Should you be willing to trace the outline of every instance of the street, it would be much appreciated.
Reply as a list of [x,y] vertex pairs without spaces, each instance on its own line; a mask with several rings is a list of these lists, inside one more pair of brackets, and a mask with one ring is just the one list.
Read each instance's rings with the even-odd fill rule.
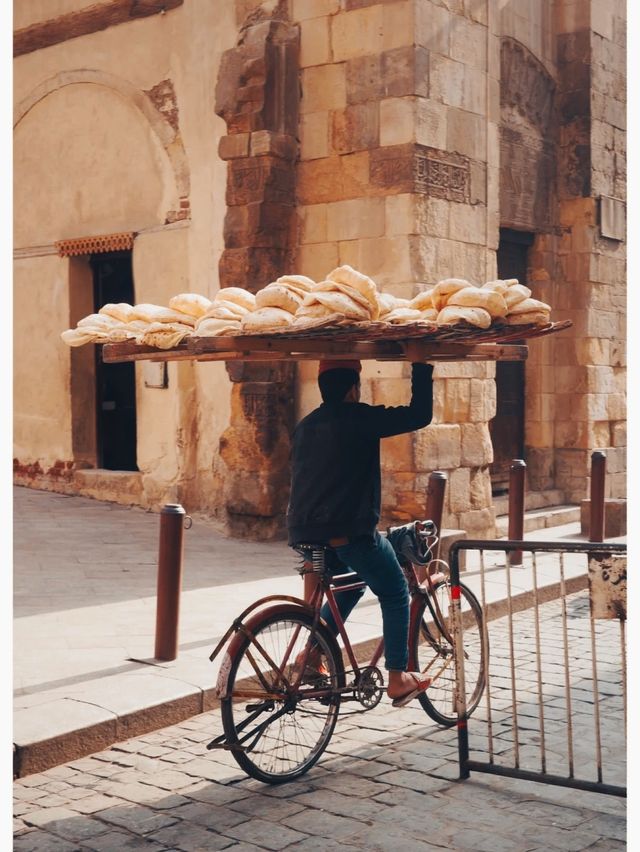
[[[625,850],[625,800],[612,796],[476,773],[464,782],[458,781],[456,729],[441,729],[427,718],[417,703],[398,711],[385,698],[377,708],[365,713],[343,709],[328,749],[306,776],[293,783],[270,787],[244,776],[229,753],[206,750],[206,744],[222,730],[217,709],[170,727],[117,744],[101,752],[15,781],[15,850],[53,852],[131,850],[281,850],[472,850],[480,852],[541,852],[551,850]],[[604,744],[604,779],[624,784],[624,748],[618,691],[609,675],[600,707],[603,728],[617,733]],[[573,720],[577,777],[595,777],[592,760],[592,728],[585,663],[572,683],[582,700]],[[581,592],[570,599],[572,659],[586,659],[589,645],[587,597]],[[507,618],[490,622],[491,660],[490,673],[499,691],[504,685]],[[535,742],[535,678],[524,676],[518,680],[518,705]],[[526,641],[530,612],[517,614],[519,671],[530,671],[533,645]],[[557,743],[550,742],[563,731],[558,695],[553,692],[545,709],[551,733],[547,745],[557,755]],[[507,702],[500,700],[498,710],[503,739],[496,751],[504,765],[512,765]],[[484,699],[470,725],[470,744],[482,750],[487,707]],[[547,632],[558,614],[557,601],[541,606],[542,621]],[[610,653],[603,671],[612,669],[615,656]],[[605,622],[604,640],[615,625]],[[555,759],[553,771],[561,772],[562,761]]]

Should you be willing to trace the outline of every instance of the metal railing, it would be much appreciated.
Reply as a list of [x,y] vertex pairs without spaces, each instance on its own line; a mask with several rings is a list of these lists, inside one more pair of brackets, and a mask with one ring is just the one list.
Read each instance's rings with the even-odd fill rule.
[[[614,543],[467,540],[455,542],[451,550],[452,618],[456,644],[456,701],[460,779],[468,778],[471,772],[482,772],[620,796],[626,796],[624,765],[626,749],[626,545]],[[466,719],[462,621],[456,587],[460,584],[459,553],[467,550],[467,586],[471,557],[479,569],[473,578],[481,601],[491,658],[485,669],[485,688],[482,703],[470,718]],[[511,553],[523,552],[523,565],[512,566]],[[496,582],[507,593],[495,596]],[[595,767],[595,779],[587,778]]]

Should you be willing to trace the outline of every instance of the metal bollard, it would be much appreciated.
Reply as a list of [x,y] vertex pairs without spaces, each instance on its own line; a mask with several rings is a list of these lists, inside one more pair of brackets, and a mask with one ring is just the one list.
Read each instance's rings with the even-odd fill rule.
[[[432,558],[438,558],[440,553],[440,541],[442,533],[442,523],[445,491],[447,480],[447,474],[441,471],[433,471],[430,475],[427,489],[425,519],[431,520],[435,523],[438,533],[438,542],[432,554]],[[420,581],[424,580],[426,575],[426,568],[421,568],[418,573]]]
[[591,458],[590,507],[590,515],[589,538],[590,542],[604,542],[605,530],[605,489],[606,455],[603,451],[597,450],[592,453]]
[[176,660],[178,652],[178,630],[181,584],[182,578],[183,534],[185,511],[181,504],[166,504],[161,511],[158,563],[155,647],[155,659],[166,661]]
[[[521,459],[515,459],[511,461],[509,478],[508,513],[508,539],[522,541],[524,534],[524,502],[526,462]],[[523,554],[520,549],[507,554],[510,566],[522,566],[523,560]]]

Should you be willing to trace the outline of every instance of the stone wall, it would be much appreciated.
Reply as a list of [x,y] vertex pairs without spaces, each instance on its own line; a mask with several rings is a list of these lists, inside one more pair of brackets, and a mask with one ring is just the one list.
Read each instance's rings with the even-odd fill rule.
[[[497,154],[495,150],[498,105],[499,49],[489,37],[485,3],[447,9],[442,4],[409,0],[373,3],[293,0],[293,14],[301,28],[301,159],[298,171],[299,246],[297,268],[319,280],[335,266],[347,262],[371,276],[381,290],[407,297],[445,277],[464,277],[479,283],[494,276],[498,222],[486,212],[497,191]],[[449,475],[444,524],[464,528],[474,535],[494,534],[488,466],[493,457],[487,422],[495,411],[494,367],[488,364],[449,364],[436,367],[434,424],[416,435],[401,436],[383,441],[383,519],[395,522],[422,515],[429,472],[443,468]],[[362,400],[393,405],[409,401],[409,366],[364,363]],[[299,416],[318,402],[313,369],[302,370]]]
[[559,7],[557,19],[559,80],[562,92],[564,124],[561,129],[562,178],[559,182],[560,231],[556,245],[560,287],[556,287],[555,316],[573,320],[572,334],[550,342],[554,365],[552,392],[556,408],[553,428],[556,484],[565,491],[567,501],[578,501],[587,495],[591,451],[602,448],[607,454],[607,496],[625,496],[626,444],[626,357],[625,336],[626,216],[625,65],[625,3],[604,4],[586,1]]

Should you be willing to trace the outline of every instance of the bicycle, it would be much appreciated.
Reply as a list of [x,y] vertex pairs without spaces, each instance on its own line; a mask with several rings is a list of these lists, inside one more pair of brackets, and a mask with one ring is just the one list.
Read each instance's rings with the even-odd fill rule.
[[[298,778],[315,764],[331,740],[342,702],[359,702],[362,713],[377,706],[383,695],[384,677],[377,665],[384,651],[382,638],[367,665],[359,664],[336,604],[336,594],[367,585],[352,575],[334,573],[344,567],[331,547],[312,543],[296,546],[302,557],[299,573],[317,573],[319,582],[309,604],[294,596],[270,595],[251,604],[233,622],[210,656],[213,661],[231,637],[219,671],[216,689],[220,702],[224,733],[208,744],[207,749],[222,748],[230,751],[241,768],[250,776],[265,783],[281,783]],[[430,688],[416,697],[425,711],[438,724],[449,727],[457,723],[455,645],[451,619],[455,616],[446,562],[429,558],[438,538],[434,523],[416,521],[387,531],[408,582],[410,596],[409,669],[422,672],[433,679]],[[467,717],[476,709],[484,690],[488,643],[481,606],[472,591],[460,583],[460,610],[462,618]],[[344,654],[320,617],[320,609],[326,596],[344,645]],[[319,656],[326,673],[310,676],[306,665],[312,651]],[[425,580],[420,583],[415,565],[428,565]]]

